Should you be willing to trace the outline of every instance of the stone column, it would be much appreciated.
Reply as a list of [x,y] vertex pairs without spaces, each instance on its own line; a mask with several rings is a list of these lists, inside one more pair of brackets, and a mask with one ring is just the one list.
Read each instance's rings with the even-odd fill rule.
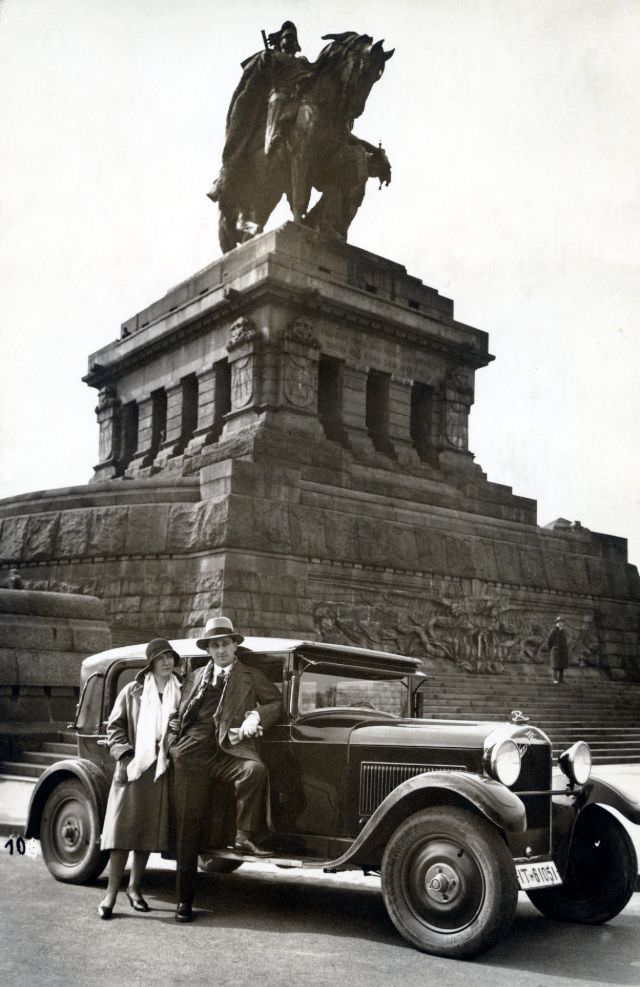
[[140,474],[141,470],[150,467],[153,461],[153,431],[152,427],[153,417],[153,399],[151,395],[138,401],[138,437],[136,450],[125,472],[125,476],[132,477]]
[[198,398],[197,425],[193,435],[185,450],[185,456],[191,456],[195,455],[205,446],[217,441],[221,431],[221,424],[216,418],[216,367],[212,366],[197,375],[198,385]]
[[466,367],[456,367],[451,371],[444,384],[442,443],[442,450],[439,456],[440,466],[467,469],[473,465],[473,456],[468,447],[468,420],[471,406],[474,399],[474,371]]
[[279,414],[285,413],[284,421],[288,420],[294,429],[310,432],[315,438],[322,438],[324,434],[318,418],[318,384],[319,340],[313,324],[305,319],[299,318],[288,326],[283,335],[280,364],[280,375]]
[[420,460],[411,440],[411,401],[412,381],[392,376],[389,387],[389,418],[388,435],[393,447],[398,462],[404,465],[418,465]]
[[182,452],[182,415],[183,391],[181,380],[178,384],[166,388],[167,402],[167,411],[165,435],[165,440],[162,444],[153,462],[154,467],[163,468],[171,458]]
[[367,430],[366,419],[367,372],[363,370],[345,364],[343,374],[343,423],[349,447],[357,454],[361,454],[367,457],[377,455]]
[[99,426],[99,462],[94,468],[94,475],[91,482],[95,482],[113,478],[121,474],[118,459],[120,453],[121,433],[121,426],[120,413],[121,401],[117,398],[115,389],[111,386],[104,386],[99,393],[98,404],[95,410]]
[[227,416],[223,431],[224,439],[257,421],[259,411],[260,363],[263,349],[262,337],[251,318],[243,317],[232,326],[227,349],[231,375],[231,408]]

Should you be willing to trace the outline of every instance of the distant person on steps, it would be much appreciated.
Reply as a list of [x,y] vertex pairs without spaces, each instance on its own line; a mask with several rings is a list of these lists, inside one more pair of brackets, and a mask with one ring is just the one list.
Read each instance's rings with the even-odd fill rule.
[[549,651],[552,680],[553,684],[562,684],[564,680],[564,670],[568,667],[569,661],[568,637],[564,627],[563,617],[559,616],[555,620],[555,625],[547,640],[547,647]]

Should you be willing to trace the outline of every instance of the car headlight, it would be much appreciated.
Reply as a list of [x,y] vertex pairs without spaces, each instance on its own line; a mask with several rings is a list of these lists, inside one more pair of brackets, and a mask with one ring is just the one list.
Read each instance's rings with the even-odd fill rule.
[[510,739],[504,739],[493,746],[489,753],[488,770],[493,777],[508,787],[514,784],[519,776],[521,768],[521,757],[516,743]]
[[559,755],[559,765],[562,771],[571,782],[580,785],[585,784],[591,774],[592,760],[591,752],[587,743],[583,741],[578,741]]

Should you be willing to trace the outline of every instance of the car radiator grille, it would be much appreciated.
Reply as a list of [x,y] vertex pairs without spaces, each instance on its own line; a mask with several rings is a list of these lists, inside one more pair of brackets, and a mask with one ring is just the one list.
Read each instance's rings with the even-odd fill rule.
[[409,763],[395,763],[366,761],[361,763],[359,812],[361,816],[371,815],[377,807],[395,787],[408,779],[421,774],[444,770],[465,770],[464,766],[446,765],[429,765]]

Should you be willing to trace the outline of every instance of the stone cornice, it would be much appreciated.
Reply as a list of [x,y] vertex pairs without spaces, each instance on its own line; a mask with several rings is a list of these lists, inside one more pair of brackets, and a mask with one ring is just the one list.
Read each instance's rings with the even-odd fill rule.
[[[288,284],[269,274],[259,282],[244,289],[227,288],[216,303],[194,318],[176,321],[180,314],[174,312],[142,330],[96,352],[87,373],[82,379],[90,386],[99,388],[114,382],[125,373],[148,362],[150,356],[156,356],[168,351],[192,337],[211,330],[228,320],[243,315],[252,307],[269,302],[284,304],[298,309],[298,317],[313,314],[332,318],[355,329],[366,328],[386,337],[423,345],[428,342],[430,349],[455,358],[457,362],[475,369],[485,366],[494,359],[485,346],[481,349],[472,343],[489,339],[482,330],[472,330],[452,320],[437,320],[434,316],[405,309],[395,302],[377,300],[376,307],[381,306],[381,313],[366,312],[359,306],[328,297],[319,289]],[[430,330],[428,326],[410,325],[398,316],[398,310],[410,316],[412,321],[439,322],[443,329],[466,334],[466,339],[447,339]],[[107,362],[110,351],[120,350],[122,354]],[[174,323],[163,330],[159,328],[164,320]],[[144,342],[138,338],[143,334],[148,337]],[[365,291],[357,292],[369,298]]]

